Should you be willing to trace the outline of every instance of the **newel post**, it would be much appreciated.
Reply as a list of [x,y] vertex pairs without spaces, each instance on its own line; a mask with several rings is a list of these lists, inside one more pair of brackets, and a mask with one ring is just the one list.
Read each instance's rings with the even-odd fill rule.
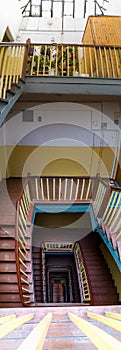
[[26,41],[26,47],[24,55],[23,65],[22,72],[22,79],[26,78],[25,77],[27,65],[29,52],[31,41],[32,40],[28,39]]

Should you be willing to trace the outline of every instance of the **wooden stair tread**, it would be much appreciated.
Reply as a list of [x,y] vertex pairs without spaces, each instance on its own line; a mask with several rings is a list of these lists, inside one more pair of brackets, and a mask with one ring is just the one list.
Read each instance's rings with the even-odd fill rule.
[[4,294],[0,293],[0,302],[20,302],[20,298],[19,293],[13,293],[15,294],[10,293],[6,293]]
[[18,283],[17,277],[16,273],[8,273],[4,272],[6,273],[2,272],[4,273],[0,273],[0,283]]
[[14,284],[16,283],[12,284],[13,283],[9,284],[6,282],[6,284],[4,283],[5,284],[1,283],[0,286],[0,293],[19,293],[18,284],[19,283]]

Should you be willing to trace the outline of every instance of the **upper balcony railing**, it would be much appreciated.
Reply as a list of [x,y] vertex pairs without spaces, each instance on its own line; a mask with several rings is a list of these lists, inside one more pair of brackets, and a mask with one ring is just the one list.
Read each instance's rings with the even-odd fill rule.
[[0,43],[0,98],[6,99],[7,91],[11,89],[13,83],[18,83],[20,78],[25,78],[26,74],[30,76],[36,75],[37,76],[50,76],[63,77],[102,78],[106,78],[121,79],[121,47],[117,46],[86,45],[80,44],[81,45],[50,44],[30,44],[29,38],[26,43]]
[[34,44],[30,46],[27,68],[27,74],[40,76],[43,75],[51,75],[60,76],[75,77],[80,76],[80,77],[103,78],[121,78],[121,47],[114,46],[82,45],[64,45],[52,44],[54,45],[46,44]]

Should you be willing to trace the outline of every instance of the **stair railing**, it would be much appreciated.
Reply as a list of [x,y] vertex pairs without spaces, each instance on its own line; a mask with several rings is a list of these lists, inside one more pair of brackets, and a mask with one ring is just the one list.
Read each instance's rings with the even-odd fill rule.
[[80,246],[78,242],[76,242],[74,246],[74,253],[76,266],[78,278],[79,288],[80,290],[81,300],[82,298],[81,302],[92,302],[91,289],[90,291],[89,283],[83,258],[81,251]]
[[60,76],[73,77],[79,77],[85,78],[89,77],[94,78],[121,78],[121,47],[117,46],[110,46],[108,45],[104,46],[84,44],[78,45],[71,45],[64,44],[60,45],[54,44],[39,44],[34,43],[30,45],[30,40],[28,39],[26,43],[22,43],[4,42],[0,43],[0,98],[6,99],[7,91],[11,89],[13,83],[18,83],[20,78],[24,79],[25,74],[32,76],[32,75],[41,76],[50,76],[54,75],[58,77]]
[[59,45],[55,43],[53,44],[45,44],[33,43],[30,47],[29,58],[28,56],[27,74],[30,75],[43,76],[47,75],[49,76],[53,75],[58,76],[76,77],[78,76],[82,77],[101,78],[121,78],[121,47],[118,46],[102,45],[80,44],[82,45],[64,44]]
[[28,57],[30,42],[29,38],[25,43],[5,42],[1,42],[0,45],[0,98],[5,99],[6,99],[8,90],[11,90],[12,84],[18,84],[19,80],[20,79],[24,79],[26,70],[26,68]]
[[42,201],[46,202],[50,202],[50,203],[55,201],[56,203],[67,202],[78,202],[80,203],[82,201],[86,203],[91,201],[93,188],[95,178],[91,178],[87,176],[83,177],[73,177],[73,178],[69,176],[65,177],[64,176],[58,177],[51,177],[47,176],[49,177],[34,177],[36,178],[31,177],[30,180],[30,188],[33,200],[36,202]]
[[19,290],[20,294],[20,298],[22,303],[22,305],[27,306],[34,302],[33,285],[32,263],[31,258],[31,246],[32,248],[31,239],[31,233],[30,231],[28,238],[27,235],[27,230],[31,228],[31,225],[27,226],[27,217],[29,212],[31,201],[29,187],[27,181],[24,185],[23,189],[18,199],[16,209],[16,238],[15,243],[16,261],[16,265],[18,281]]
[[96,193],[95,197],[92,202],[95,216],[97,219],[98,224],[101,229],[103,234],[106,235],[107,243],[109,243],[109,241],[112,247],[111,251],[116,250],[116,254],[118,253],[119,260],[121,263],[121,219],[120,221],[121,215],[121,187],[116,187],[114,182],[115,181],[111,180],[107,182],[102,179],[98,176],[98,179],[96,179]]

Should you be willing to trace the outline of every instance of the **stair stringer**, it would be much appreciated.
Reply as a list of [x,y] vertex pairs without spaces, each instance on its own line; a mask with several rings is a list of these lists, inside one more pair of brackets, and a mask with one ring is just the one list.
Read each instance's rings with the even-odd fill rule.
[[14,84],[12,88],[7,94],[7,96],[6,100],[0,99],[0,126],[2,125],[8,114],[19,98],[23,92],[24,91],[24,87],[25,83],[23,79],[22,81],[20,78],[19,83],[20,84]]

